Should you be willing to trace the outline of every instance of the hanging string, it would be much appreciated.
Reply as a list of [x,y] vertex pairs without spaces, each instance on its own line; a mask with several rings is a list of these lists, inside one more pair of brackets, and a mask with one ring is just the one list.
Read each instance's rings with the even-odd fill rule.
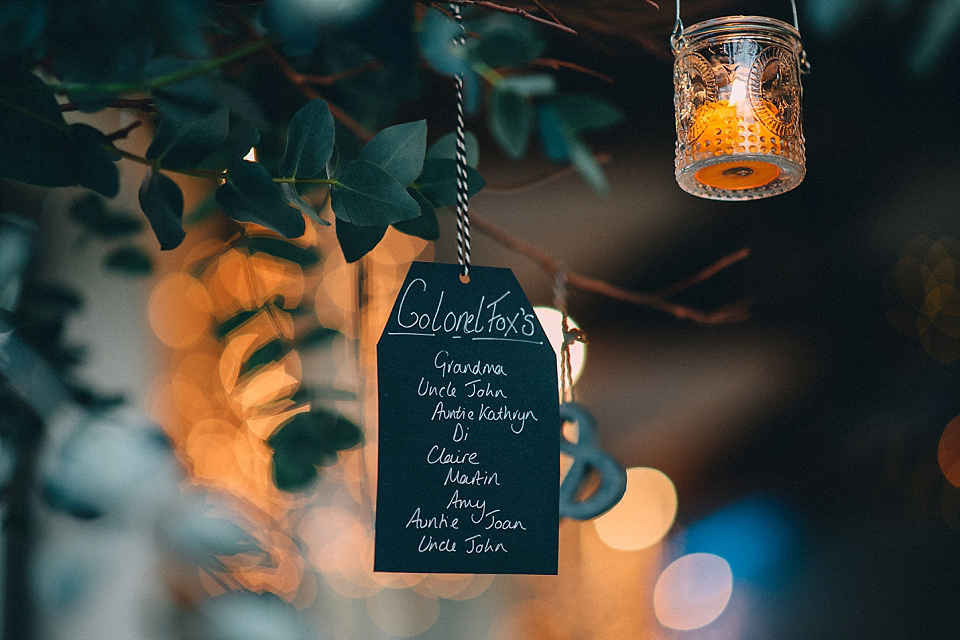
[[[468,206],[468,186],[464,110],[464,82],[462,73],[458,73],[456,77],[457,105],[456,142],[457,206],[457,249],[458,263],[461,268],[461,278],[464,282],[469,280],[470,258],[470,230]],[[456,44],[460,47],[464,47],[466,43],[465,28],[463,23],[459,5],[450,3],[450,7],[456,23],[459,27],[460,33],[456,40]]]
[[557,266],[554,277],[554,307],[561,312],[561,322],[562,342],[560,352],[560,388],[561,402],[571,402],[575,401],[570,350],[570,346],[574,341],[583,340],[582,334],[577,330],[571,330],[567,313],[567,280],[565,267],[562,263]]

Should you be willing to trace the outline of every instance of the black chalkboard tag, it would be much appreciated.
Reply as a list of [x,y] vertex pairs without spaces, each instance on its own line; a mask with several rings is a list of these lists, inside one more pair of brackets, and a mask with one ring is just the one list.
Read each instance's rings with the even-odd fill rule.
[[556,356],[530,304],[510,269],[471,266],[469,282],[461,282],[458,265],[416,262],[410,268],[378,344],[379,448],[374,570],[390,572],[422,572],[556,574],[558,557],[559,445],[559,407]]

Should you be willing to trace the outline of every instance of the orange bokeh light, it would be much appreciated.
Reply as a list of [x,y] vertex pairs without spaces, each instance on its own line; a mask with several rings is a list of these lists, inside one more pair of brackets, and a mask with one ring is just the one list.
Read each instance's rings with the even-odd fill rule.
[[941,470],[946,479],[955,487],[960,487],[960,416],[956,416],[948,423],[941,436],[938,447],[938,462]]

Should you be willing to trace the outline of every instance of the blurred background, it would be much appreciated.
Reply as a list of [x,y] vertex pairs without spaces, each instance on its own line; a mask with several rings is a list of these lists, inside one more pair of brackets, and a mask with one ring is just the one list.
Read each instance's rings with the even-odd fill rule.
[[[80,292],[84,304],[63,323],[65,342],[85,349],[76,374],[106,395],[123,395],[125,413],[90,418],[70,411],[48,416],[45,440],[31,444],[48,502],[66,510],[35,506],[36,488],[11,482],[5,514],[5,638],[374,638],[767,640],[955,638],[960,634],[960,290],[960,154],[956,80],[960,3],[955,0],[800,0],[798,21],[813,73],[802,78],[808,175],[795,191],[755,202],[713,202],[686,195],[673,180],[672,6],[622,2],[544,2],[580,35],[545,29],[545,56],[574,62],[597,73],[560,72],[562,86],[602,95],[625,113],[620,125],[589,137],[592,150],[605,154],[609,194],[597,195],[573,172],[541,182],[557,168],[534,149],[521,162],[504,157],[478,114],[467,123],[480,139],[480,170],[490,187],[471,199],[471,211],[515,237],[533,243],[574,271],[635,291],[658,292],[747,246],[750,256],[670,299],[704,312],[747,301],[748,320],[707,326],[574,288],[568,291],[568,312],[589,337],[575,397],[594,414],[602,446],[628,469],[628,493],[617,508],[595,521],[560,523],[561,569],[557,577],[373,574],[371,516],[376,482],[375,343],[411,259],[455,261],[454,220],[445,214],[435,244],[389,230],[382,243],[359,263],[345,263],[330,228],[310,227],[297,246],[319,248],[319,260],[298,263],[225,249],[223,223],[215,216],[189,229],[186,242],[174,252],[149,251],[155,268],[141,280],[100,267],[112,247],[90,241],[70,218],[79,189],[45,190],[4,182],[0,204],[39,225],[38,274]],[[323,402],[362,426],[366,444],[344,451],[305,494],[280,491],[271,480],[267,438],[291,413],[261,410],[308,380]],[[267,325],[223,326],[235,309],[256,306],[275,295],[309,309],[330,333],[238,383],[239,371]],[[555,281],[535,263],[475,230],[473,263],[513,268],[533,305],[552,306]],[[423,100],[402,107],[396,122],[427,117],[432,139],[453,128],[451,79],[427,75]],[[684,23],[741,12],[791,20],[789,2],[704,1],[684,3]],[[143,167],[121,164],[122,192],[110,207],[134,211]],[[208,197],[199,185],[182,181],[188,211]],[[97,115],[104,131],[125,126],[129,113]],[[43,298],[69,307],[65,295]]]

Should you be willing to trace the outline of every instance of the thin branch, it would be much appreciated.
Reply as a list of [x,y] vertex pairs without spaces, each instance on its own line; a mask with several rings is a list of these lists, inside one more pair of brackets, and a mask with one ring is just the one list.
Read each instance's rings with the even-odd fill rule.
[[118,130],[106,135],[106,138],[112,142],[117,140],[126,139],[131,132],[143,124],[142,120],[135,120],[128,125]]
[[533,0],[534,4],[543,11],[548,14],[551,19],[556,23],[560,24],[561,22],[555,13],[554,13],[548,8],[541,3],[540,0]]
[[[671,315],[679,320],[686,319],[703,324],[714,325],[745,321],[748,317],[745,302],[731,304],[711,312],[703,312],[693,308],[666,300],[664,296],[657,294],[648,294],[629,291],[601,280],[566,270],[565,275],[568,286],[630,303],[655,309]],[[553,277],[561,267],[561,262],[531,243],[514,237],[475,213],[471,213],[472,226],[511,251],[525,256],[539,264],[546,273]],[[713,274],[736,261],[727,256],[711,267],[700,273]],[[732,256],[740,255],[745,250],[740,250]]]
[[[151,98],[141,98],[139,99],[118,99],[106,106],[109,108],[126,108],[135,109],[147,113],[154,113],[157,111]],[[61,112],[66,112],[75,111],[80,109],[72,103],[68,102],[60,105]]]
[[[574,165],[568,165],[564,167],[536,177],[532,179],[528,179],[510,184],[497,184],[487,183],[482,190],[486,193],[491,193],[500,195],[505,194],[511,194],[539,187],[572,174],[577,171]],[[612,159],[611,154],[604,152],[595,153],[594,159],[600,164],[604,164],[609,163]]]
[[578,33],[575,30],[559,22],[547,19],[537,16],[522,8],[506,6],[495,3],[488,0],[447,0],[442,3],[431,0],[416,0],[423,4],[435,5],[446,4],[454,4],[464,6],[478,6],[514,15],[575,35]]
[[564,68],[575,70],[598,78],[610,84],[615,84],[615,80],[611,77],[598,71],[594,70],[572,62],[549,58],[534,58],[531,62],[538,65],[543,66],[557,70]]
[[737,251],[726,256],[692,277],[658,291],[656,295],[664,298],[668,298],[682,291],[708,279],[727,267],[746,258],[750,255],[750,250],[747,246]]

